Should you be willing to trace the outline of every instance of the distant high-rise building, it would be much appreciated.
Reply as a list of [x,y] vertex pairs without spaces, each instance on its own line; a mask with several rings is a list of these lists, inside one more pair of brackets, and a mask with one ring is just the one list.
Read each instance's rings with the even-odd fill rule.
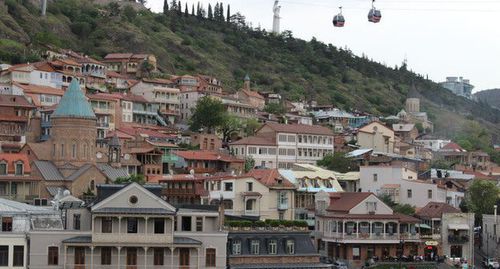
[[447,77],[445,82],[441,82],[440,85],[445,88],[453,92],[454,94],[468,98],[472,98],[472,91],[474,87],[474,86],[470,84],[470,80],[466,79],[463,79],[463,77]]

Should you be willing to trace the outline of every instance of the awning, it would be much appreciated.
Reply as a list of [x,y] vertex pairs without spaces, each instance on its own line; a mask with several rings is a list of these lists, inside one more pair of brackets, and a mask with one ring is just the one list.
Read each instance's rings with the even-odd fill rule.
[[448,229],[451,230],[470,230],[469,225],[465,224],[448,224]]
[[431,227],[429,225],[425,224],[416,224],[416,227],[427,229],[431,229]]

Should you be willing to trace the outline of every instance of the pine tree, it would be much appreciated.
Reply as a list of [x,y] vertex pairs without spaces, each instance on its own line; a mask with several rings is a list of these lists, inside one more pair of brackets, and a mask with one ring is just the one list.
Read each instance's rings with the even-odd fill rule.
[[201,11],[200,2],[198,2],[197,5],[197,13],[196,14],[197,18],[201,18]]
[[191,15],[193,16],[197,15],[195,13],[195,8],[194,4],[192,4],[192,8]]
[[211,4],[209,4],[208,7],[208,19],[212,20],[213,18],[213,14]]
[[214,20],[217,21],[219,20],[219,4],[218,1],[214,7]]
[[168,0],[164,0],[163,13],[166,14],[167,14],[169,9],[168,8]]
[[189,17],[189,14],[188,5],[186,1],[185,5],[185,9],[184,13],[186,17]]
[[221,2],[219,6],[219,20],[220,22],[224,22],[225,20],[224,16],[224,12],[223,3]]
[[182,5],[180,0],[178,2],[177,8],[177,12],[180,16],[182,13]]
[[231,15],[230,12],[230,5],[228,3],[227,9],[227,13],[226,20],[229,24]]

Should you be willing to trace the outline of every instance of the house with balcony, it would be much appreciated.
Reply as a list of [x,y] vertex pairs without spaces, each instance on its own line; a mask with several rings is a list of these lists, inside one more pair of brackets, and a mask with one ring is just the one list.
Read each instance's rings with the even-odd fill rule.
[[231,151],[237,158],[244,159],[250,156],[254,159],[257,166],[269,168],[290,169],[296,163],[303,163],[314,164],[328,154],[333,154],[334,150],[334,136],[333,131],[325,127],[314,125],[290,124],[281,124],[268,122],[258,129],[254,136],[246,137],[237,141],[230,143],[229,147]]
[[321,252],[331,259],[338,260],[344,260],[356,267],[364,265],[365,261],[375,256],[383,259],[389,257],[404,255],[411,256],[419,254],[420,236],[416,225],[421,221],[415,218],[397,213],[379,199],[374,193],[366,192],[346,193],[348,192],[331,193],[321,192],[316,195],[316,218],[315,239]]
[[116,72],[120,74],[132,77],[142,77],[143,66],[148,65],[150,70],[153,72],[157,71],[157,61],[156,57],[152,54],[144,54],[122,53],[110,53],[105,56],[102,62],[106,64],[109,71]]
[[232,172],[237,174],[242,172],[244,167],[244,161],[224,152],[214,151],[203,150],[199,151],[176,151],[172,154],[178,157],[177,161],[173,168],[181,173],[189,173],[192,169],[197,174],[213,174],[221,172]]
[[30,268],[135,268],[194,268],[226,268],[226,252],[227,232],[223,231],[218,212],[208,208],[199,207],[195,209],[173,206],[161,199],[161,186],[153,185],[142,186],[135,183],[127,185],[97,185],[97,199],[84,209],[67,210],[71,218],[68,222],[79,225],[68,225],[64,231],[35,231],[30,233]]
[[[35,107],[23,96],[2,94],[0,97],[0,147],[8,146],[3,144],[13,144],[18,147],[22,146],[26,141],[26,133],[28,129],[32,115],[34,114]],[[5,148],[0,150],[0,152],[5,151]]]
[[173,82],[169,80],[163,79],[147,79],[143,78],[143,79],[134,85],[130,88],[130,92],[137,95],[144,97],[149,103],[153,103],[157,105],[158,109],[158,113],[162,116],[167,123],[172,124],[174,123],[180,112],[180,89],[173,87]]
[[233,221],[227,223],[229,228],[228,239],[228,268],[248,269],[255,268],[267,268],[271,269],[292,268],[303,269],[320,268],[322,269],[331,268],[331,265],[325,264],[320,262],[320,257],[310,237],[309,232],[306,227],[294,225],[286,227],[278,221],[274,221],[266,223],[262,222],[255,222],[251,224],[245,224],[242,228],[239,222]]
[[474,213],[443,213],[442,218],[441,233],[443,254],[450,258],[460,258],[466,260],[469,266],[474,266]]
[[19,153],[0,153],[0,198],[8,199],[25,203],[31,203],[40,196],[41,179],[31,174],[31,165],[27,155]]
[[[37,62],[33,63],[30,63],[14,65],[10,67],[1,73],[0,77],[0,81],[11,84],[13,83],[26,84],[30,84],[54,88],[61,89],[62,83],[62,74],[58,73],[54,67],[48,62]],[[16,94],[15,91],[9,94]]]
[[62,76],[62,89],[66,89],[74,79],[77,79],[81,89],[85,89],[86,79],[82,71],[82,65],[79,63],[71,59],[55,59],[49,63],[55,70],[58,73]]
[[449,205],[447,203],[433,202],[429,202],[428,204],[416,212],[415,216],[421,220],[420,231],[421,238],[424,244],[424,258],[427,260],[432,260],[431,257],[439,256],[443,256],[444,252],[443,248],[446,238],[442,237],[443,229],[442,223],[443,221],[443,214],[448,213],[461,213],[459,209]]
[[207,205],[209,204],[208,199],[208,192],[205,188],[205,178],[199,175],[183,174],[178,174],[176,175],[166,175],[161,178],[158,182],[163,188],[162,192],[162,196],[164,200],[173,205],[201,205],[199,204]]
[[45,108],[57,105],[64,94],[63,90],[46,86],[41,86],[33,84],[25,84],[13,83],[12,88],[18,90],[34,105],[38,108]]
[[7,199],[0,198],[0,220],[2,224],[0,235],[0,267],[18,269],[32,268],[29,265],[30,250],[29,246],[30,242],[27,236],[28,233],[36,230],[57,231],[64,229],[61,221],[60,212],[45,207],[29,205],[23,202],[19,202]]
[[236,98],[229,96],[223,96],[222,95],[221,100],[225,108],[228,113],[237,117],[244,120],[247,119],[252,118],[256,118],[258,109],[249,103],[239,100]]
[[314,219],[315,213],[315,197],[316,193],[323,191],[328,193],[333,192],[343,192],[343,189],[337,180],[337,173],[333,171],[327,170],[311,164],[300,164],[296,163],[291,169],[279,169],[280,175],[287,179],[296,187],[296,191],[294,193],[295,211],[295,215],[294,219],[306,221],[310,227],[314,227],[315,223]]
[[288,180],[282,178],[276,170],[254,170],[246,175],[237,176],[231,175],[212,176],[204,178],[204,186],[208,193],[208,202],[213,205],[218,205],[222,202],[226,216],[231,216],[257,220],[274,219],[279,219],[292,220],[294,215],[293,192],[295,188]]

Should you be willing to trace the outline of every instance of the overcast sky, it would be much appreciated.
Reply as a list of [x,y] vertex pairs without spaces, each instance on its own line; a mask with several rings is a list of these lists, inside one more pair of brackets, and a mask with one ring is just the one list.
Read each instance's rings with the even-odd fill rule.
[[[382,12],[382,21],[378,24],[369,23],[366,16],[371,5],[371,0],[282,0],[281,5],[281,30],[292,30],[294,36],[308,40],[314,37],[324,42],[340,47],[346,46],[358,55],[364,54],[376,61],[392,66],[401,64],[406,56],[409,68],[432,79],[437,82],[444,81],[447,76],[462,76],[471,80],[472,84],[476,86],[475,91],[500,87],[500,0],[377,0],[376,5]],[[230,4],[232,13],[241,12],[254,27],[259,25],[266,29],[272,29],[273,8],[274,0],[225,0],[224,5]],[[346,19],[345,28],[334,28],[331,21],[341,4],[344,8],[343,12]],[[163,0],[149,0],[148,5],[153,11],[160,12],[163,6]],[[200,0],[206,8],[209,2],[213,4],[219,1]],[[199,1],[188,0],[189,6]],[[183,7],[186,1],[181,0]]]

